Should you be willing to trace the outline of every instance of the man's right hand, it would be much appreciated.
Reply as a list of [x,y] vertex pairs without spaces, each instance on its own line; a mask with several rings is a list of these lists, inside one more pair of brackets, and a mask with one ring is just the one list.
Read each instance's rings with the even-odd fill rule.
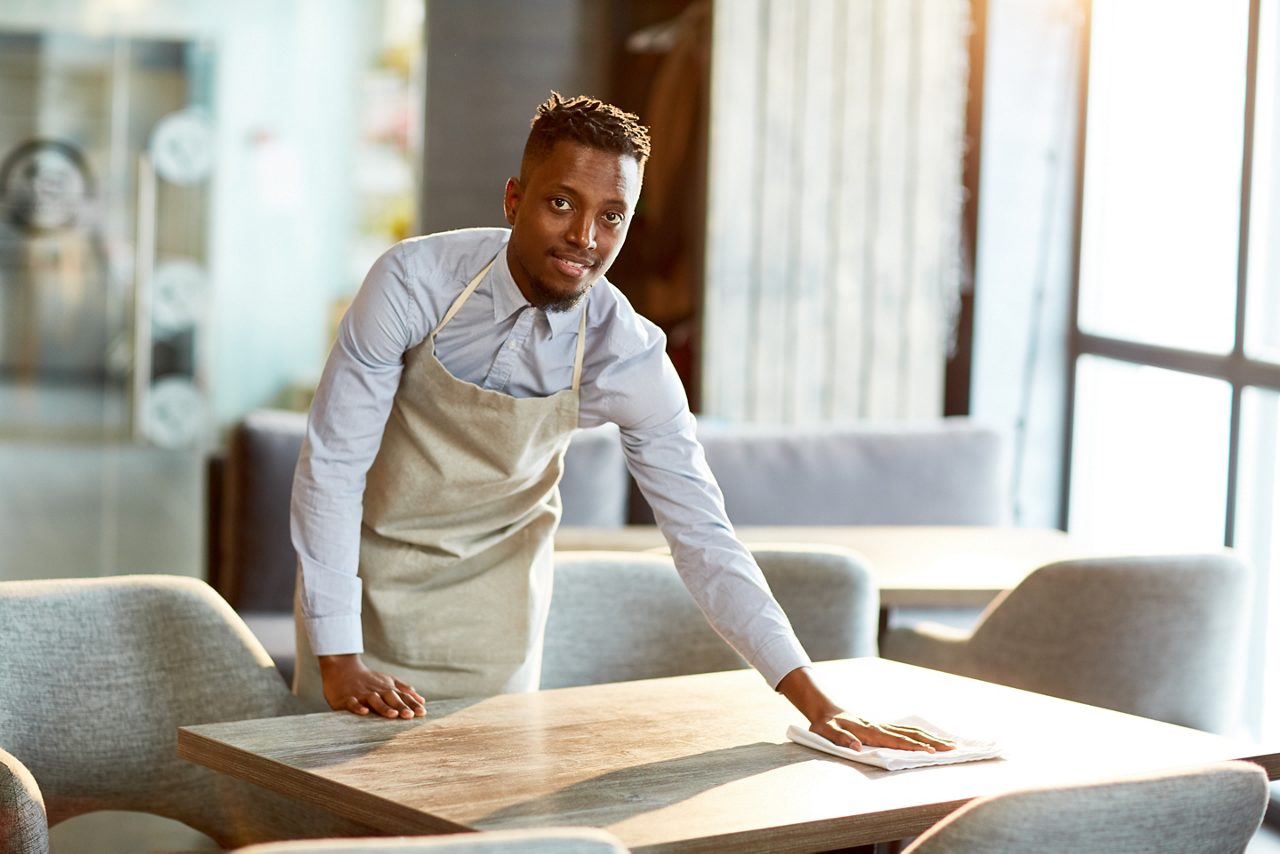
[[368,669],[358,654],[318,656],[325,698],[332,709],[349,711],[358,715],[368,715],[371,711],[387,718],[411,718],[425,715],[424,699],[413,687],[391,675]]

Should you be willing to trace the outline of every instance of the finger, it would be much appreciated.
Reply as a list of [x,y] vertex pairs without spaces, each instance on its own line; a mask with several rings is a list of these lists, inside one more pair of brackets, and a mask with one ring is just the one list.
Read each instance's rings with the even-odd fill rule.
[[387,704],[399,717],[406,718],[413,717],[414,713],[405,702],[397,691],[388,689],[380,695]]
[[825,723],[811,725],[810,731],[822,736],[835,745],[855,750],[861,750],[863,742],[855,735],[846,729]]
[[923,738],[928,740],[952,743],[951,740],[942,737],[922,728],[912,726],[896,724],[889,724],[882,727],[883,729],[904,734],[917,739]]
[[354,714],[361,715],[368,715],[370,710],[366,705],[362,703],[356,697],[352,696],[347,698],[344,708]]
[[396,687],[416,713],[425,713],[425,698],[411,686],[396,678],[395,683]]
[[953,750],[956,746],[956,741],[949,739],[943,738],[927,731],[914,727],[891,725],[882,728],[886,731],[905,736],[921,743],[928,744],[939,750]]
[[361,698],[372,710],[385,717],[398,717],[399,713],[391,709],[378,693],[370,693]]
[[931,745],[908,737],[886,732],[879,728],[875,728],[866,738],[866,742],[875,746],[916,751],[935,752],[935,748]]

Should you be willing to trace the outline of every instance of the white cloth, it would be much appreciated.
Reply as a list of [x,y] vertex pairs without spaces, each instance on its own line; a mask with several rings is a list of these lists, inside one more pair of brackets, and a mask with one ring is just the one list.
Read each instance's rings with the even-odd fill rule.
[[1002,747],[994,741],[958,737],[921,718],[912,716],[891,722],[896,725],[919,727],[957,744],[953,750],[932,753],[899,749],[863,747],[861,751],[839,746],[825,738],[796,725],[790,725],[786,733],[789,739],[804,746],[842,758],[892,771],[918,767],[974,761],[998,757],[1002,752]]

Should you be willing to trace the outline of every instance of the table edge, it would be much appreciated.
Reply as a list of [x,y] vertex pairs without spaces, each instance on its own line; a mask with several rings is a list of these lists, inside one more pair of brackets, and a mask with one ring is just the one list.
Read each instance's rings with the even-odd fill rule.
[[[448,834],[477,832],[477,828],[451,822],[381,797],[360,791],[264,756],[256,756],[256,766],[267,766],[271,773],[260,773],[255,766],[235,761],[228,755],[238,755],[242,749],[194,730],[193,726],[178,727],[177,753],[179,757],[214,773],[223,773],[235,779],[262,787],[303,803],[307,803],[353,821],[369,825],[369,815],[362,808],[365,804],[376,805],[376,813],[394,820],[397,826],[391,832],[414,834]],[[306,781],[309,792],[303,795],[294,784]]]

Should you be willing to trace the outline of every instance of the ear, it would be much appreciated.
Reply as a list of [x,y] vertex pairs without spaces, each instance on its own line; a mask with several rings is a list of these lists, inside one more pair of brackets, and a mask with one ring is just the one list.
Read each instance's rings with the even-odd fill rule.
[[510,177],[506,184],[504,196],[504,211],[506,220],[510,226],[515,224],[515,218],[522,196],[522,189],[518,179],[515,177]]

